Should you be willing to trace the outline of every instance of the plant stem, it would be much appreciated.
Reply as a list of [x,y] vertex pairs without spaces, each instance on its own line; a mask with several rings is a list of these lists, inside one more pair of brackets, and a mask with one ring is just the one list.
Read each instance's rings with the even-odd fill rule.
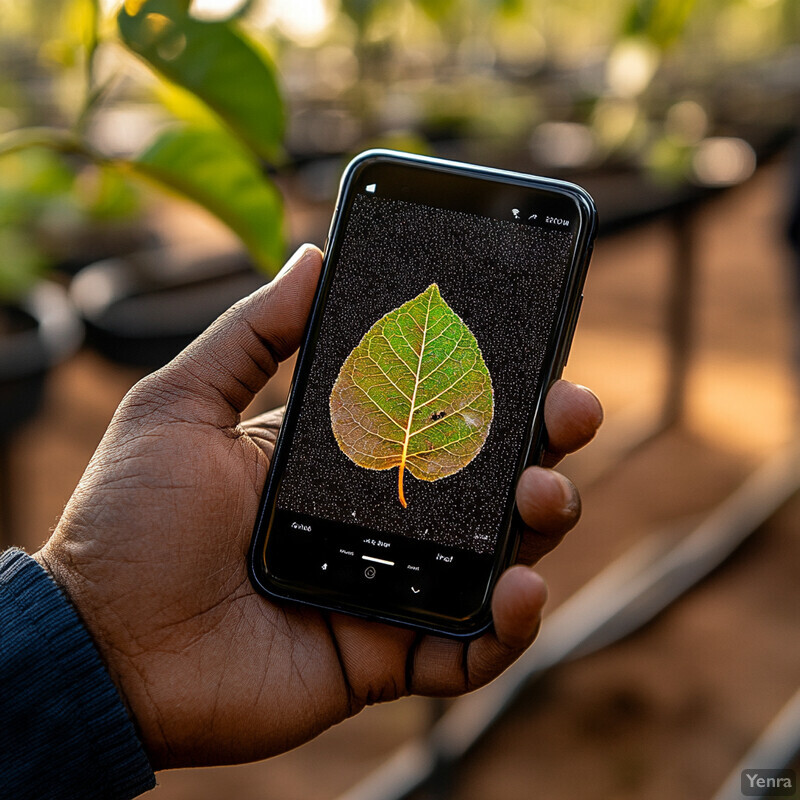
[[95,58],[99,43],[99,31],[100,13],[99,0],[89,0],[91,19],[85,44],[84,67],[84,93],[83,102],[74,125],[74,129],[78,134],[84,131],[90,115],[94,107],[105,92],[108,85],[96,86],[95,71]]
[[92,14],[88,40],[86,43],[86,52],[84,68],[85,70],[85,105],[88,105],[94,93],[94,69],[95,57],[99,42],[98,29],[100,13],[99,4],[98,0],[90,0],[91,16]]
[[105,164],[110,163],[110,159],[89,145],[74,133],[63,129],[47,127],[31,127],[16,130],[0,135],[0,157],[34,147],[43,147],[60,152],[80,155],[98,164]]

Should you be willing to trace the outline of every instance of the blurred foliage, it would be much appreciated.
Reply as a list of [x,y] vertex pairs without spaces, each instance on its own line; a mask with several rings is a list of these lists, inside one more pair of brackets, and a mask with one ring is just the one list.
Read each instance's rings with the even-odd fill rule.
[[665,48],[675,43],[681,36],[697,0],[635,0],[630,5],[630,9],[624,22],[623,33],[627,36],[644,36],[659,47]]
[[[242,30],[237,19],[204,21],[193,17],[185,0],[131,0],[103,14],[98,0],[70,0],[62,6],[49,0],[35,0],[24,14],[10,7],[3,39],[0,109],[0,230],[3,247],[0,265],[0,298],[22,294],[46,269],[48,256],[38,244],[49,224],[76,230],[137,215],[141,193],[130,178],[142,176],[205,207],[236,232],[251,252],[255,262],[273,275],[283,258],[282,206],[279,192],[264,171],[266,162],[276,163],[282,156],[284,112],[275,65],[265,49]],[[149,143],[125,147],[125,130],[107,132],[115,109],[150,108],[159,97],[169,99],[144,127]],[[149,72],[138,71],[119,45],[143,61]],[[135,111],[128,116],[133,126],[143,121]]]
[[72,164],[62,154],[43,148],[28,148],[8,155],[3,159],[0,180],[0,300],[11,299],[24,293],[36,279],[47,273],[49,254],[43,246],[53,230],[107,223],[129,218],[139,210],[139,198],[123,175],[117,170],[107,165],[90,163]]
[[486,163],[510,162],[554,172],[601,167],[642,169],[663,181],[694,180],[694,157],[709,137],[746,125],[783,124],[797,111],[780,95],[798,70],[794,48],[800,40],[800,4],[793,0],[563,0],[188,0],[35,0],[0,0],[0,157],[0,227],[4,254],[0,269],[0,292],[17,291],[47,266],[37,245],[41,228],[50,224],[84,226],[137,213],[142,203],[141,178],[204,206],[236,232],[262,267],[272,275],[283,257],[281,199],[268,171],[345,156],[378,142],[420,152],[442,150]]
[[224,131],[182,125],[168,128],[131,164],[134,170],[153,179],[204,206],[234,230],[253,254],[271,254],[275,257],[270,265],[276,265],[282,254],[274,245],[281,242],[281,200],[277,189],[263,177],[259,164],[251,152]]
[[0,302],[11,302],[24,295],[36,280],[45,275],[47,266],[45,257],[27,236],[14,226],[3,224],[0,228],[0,252],[2,252],[3,264],[0,270]]
[[[464,157],[500,162],[532,153],[526,165],[552,171],[620,166],[645,170],[664,182],[694,180],[693,155],[703,136],[749,123],[780,126],[790,122],[797,106],[784,102],[780,58],[790,59],[800,36],[800,5],[794,0],[620,0],[602,3],[580,0],[547,3],[542,0],[341,0],[340,4],[298,0],[281,5],[264,28],[277,37],[281,64],[291,85],[293,115],[306,126],[315,119],[333,126],[336,136],[318,137],[290,124],[289,149],[319,156],[343,150],[353,151],[380,135],[412,133],[442,145]],[[553,122],[572,123],[566,140],[538,127]],[[329,62],[346,66],[334,76],[325,68]],[[296,25],[301,14],[307,15],[305,25]]]
[[275,160],[280,151],[284,127],[283,110],[274,69],[270,59],[229,22],[194,20],[189,14],[188,3],[179,0],[126,0],[117,17],[123,42],[160,74],[172,82],[187,89],[204,102],[257,154],[267,160]]

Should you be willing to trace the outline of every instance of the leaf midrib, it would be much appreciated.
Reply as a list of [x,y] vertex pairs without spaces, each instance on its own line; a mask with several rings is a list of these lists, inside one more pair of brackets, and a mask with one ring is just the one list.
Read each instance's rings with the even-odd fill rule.
[[407,458],[408,446],[410,439],[412,422],[414,414],[416,397],[420,383],[419,379],[422,367],[422,363],[425,351],[429,322],[430,311],[434,294],[433,288],[429,295],[424,326],[422,330],[423,336],[419,355],[416,375],[414,389],[411,400],[409,414],[405,428],[405,435],[399,468],[401,481]]

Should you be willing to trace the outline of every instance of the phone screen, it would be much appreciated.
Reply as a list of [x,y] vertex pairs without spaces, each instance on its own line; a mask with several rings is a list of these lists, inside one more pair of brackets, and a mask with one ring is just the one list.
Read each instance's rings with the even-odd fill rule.
[[553,377],[558,332],[570,323],[563,298],[576,278],[576,245],[583,234],[581,205],[574,197],[548,188],[492,181],[480,177],[432,172],[422,167],[389,162],[369,164],[354,175],[340,211],[323,281],[322,310],[310,334],[315,346],[300,367],[269,493],[265,565],[272,581],[312,595],[323,593],[331,606],[385,614],[394,619],[469,619],[484,607],[500,554],[508,549],[516,478],[529,455],[545,382]]

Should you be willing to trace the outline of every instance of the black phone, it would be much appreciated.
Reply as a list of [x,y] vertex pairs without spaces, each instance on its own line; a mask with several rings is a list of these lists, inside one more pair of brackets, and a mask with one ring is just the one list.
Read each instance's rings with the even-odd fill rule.
[[249,563],[251,580],[262,594],[452,636],[471,637],[491,626],[490,600],[495,581],[515,557],[519,522],[515,508],[515,482],[525,466],[540,461],[547,440],[543,420],[544,394],[565,366],[582,299],[582,289],[596,232],[596,210],[586,190],[567,182],[392,151],[372,150],[359,155],[345,169],[324,255],[323,268],[252,539]]

